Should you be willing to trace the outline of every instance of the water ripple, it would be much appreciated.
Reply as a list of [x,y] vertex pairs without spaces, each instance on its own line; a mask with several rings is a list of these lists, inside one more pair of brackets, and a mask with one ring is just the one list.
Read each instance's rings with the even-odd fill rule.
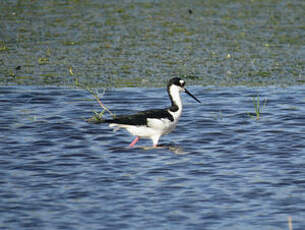
[[[144,229],[233,229],[268,229],[287,229],[287,217],[292,215],[294,229],[302,229],[305,217],[304,213],[305,174],[304,170],[305,156],[305,125],[304,112],[305,96],[303,87],[294,87],[285,89],[251,88],[193,88],[194,95],[199,95],[204,104],[198,105],[184,95],[184,112],[174,132],[160,139],[161,148],[153,149],[149,140],[142,140],[133,148],[126,148],[132,139],[123,129],[114,133],[106,124],[89,124],[83,119],[92,115],[92,111],[100,109],[95,101],[88,101],[91,97],[85,91],[56,88],[0,87],[0,144],[1,148],[0,173],[0,195],[2,199],[0,206],[0,221],[2,229]],[[148,94],[146,89],[137,89],[135,94],[129,89],[112,90],[104,95],[103,101],[115,113],[130,113],[134,110],[148,109],[152,106],[161,108],[168,104],[168,100],[163,89],[151,89]],[[268,100],[258,120],[254,119],[253,95],[264,95]]]

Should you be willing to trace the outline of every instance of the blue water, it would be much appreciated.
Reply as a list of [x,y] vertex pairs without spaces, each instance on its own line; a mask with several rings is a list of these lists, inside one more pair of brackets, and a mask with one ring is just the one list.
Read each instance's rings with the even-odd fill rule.
[[[305,228],[305,87],[277,88],[245,88],[189,87],[190,91],[201,100],[203,104],[199,104],[187,95],[183,95],[184,105],[183,114],[174,132],[161,138],[160,143],[165,147],[157,149],[145,148],[152,145],[150,140],[140,140],[133,149],[126,148],[133,138],[123,130],[114,133],[106,124],[89,124],[84,119],[93,115],[93,111],[99,111],[100,107],[86,91],[82,90],[60,88],[2,87],[0,91],[0,147],[1,151],[0,168],[0,229],[91,229],[232,229],[236,230],[253,229],[283,230],[288,228],[288,216],[292,217],[293,229],[300,230]],[[165,89],[150,89],[133,88],[106,91],[101,100],[116,114],[129,113],[133,111],[168,106],[168,101]],[[253,97],[259,96],[262,112],[258,121],[254,117]]]

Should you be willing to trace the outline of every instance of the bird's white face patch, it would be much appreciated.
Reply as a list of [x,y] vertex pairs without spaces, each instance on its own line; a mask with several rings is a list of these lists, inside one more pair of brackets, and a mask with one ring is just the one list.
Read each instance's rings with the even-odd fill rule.
[[179,82],[181,86],[184,86],[185,83],[184,80],[180,80]]

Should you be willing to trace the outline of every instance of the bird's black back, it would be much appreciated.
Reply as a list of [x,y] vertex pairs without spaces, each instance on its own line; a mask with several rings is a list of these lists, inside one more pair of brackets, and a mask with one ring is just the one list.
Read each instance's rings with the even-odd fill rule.
[[118,124],[135,125],[147,125],[147,119],[151,118],[152,119],[159,119],[163,118],[172,121],[174,120],[173,116],[166,110],[168,109],[152,109],[154,110],[150,110],[142,111],[132,115],[125,115],[119,116],[113,119],[108,120],[104,120],[105,123],[114,123]]

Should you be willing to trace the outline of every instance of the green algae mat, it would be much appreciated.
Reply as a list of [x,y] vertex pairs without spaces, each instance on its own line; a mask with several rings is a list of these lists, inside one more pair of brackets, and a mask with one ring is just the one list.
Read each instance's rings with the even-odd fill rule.
[[189,84],[231,86],[241,85],[252,86],[262,86],[277,85],[284,86],[305,84],[305,2],[301,0],[285,1],[268,0],[264,1],[257,0],[247,1],[238,0],[202,1],[197,0],[191,1],[91,1],[87,0],[81,1],[0,1],[0,85],[39,85],[72,86],[82,84],[91,87],[162,87],[168,78],[175,76],[185,78]]

